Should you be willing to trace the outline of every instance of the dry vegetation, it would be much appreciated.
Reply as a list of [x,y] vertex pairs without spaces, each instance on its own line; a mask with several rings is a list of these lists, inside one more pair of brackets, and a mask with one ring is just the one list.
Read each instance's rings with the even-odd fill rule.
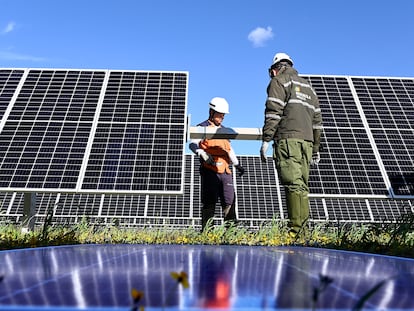
[[0,223],[0,250],[58,245],[119,243],[136,244],[184,244],[245,245],[277,246],[300,245],[314,247],[356,251],[414,258],[414,215],[404,216],[399,222],[388,224],[347,224],[327,223],[314,225],[307,240],[292,239],[287,233],[287,228],[284,222],[273,220],[256,230],[250,230],[242,226],[226,228],[222,226],[217,226],[206,232],[200,233],[198,228],[177,229],[167,228],[122,228],[116,225],[91,225],[86,218],[79,223],[71,226],[53,225],[47,222],[34,230],[24,233],[21,226],[13,224]]

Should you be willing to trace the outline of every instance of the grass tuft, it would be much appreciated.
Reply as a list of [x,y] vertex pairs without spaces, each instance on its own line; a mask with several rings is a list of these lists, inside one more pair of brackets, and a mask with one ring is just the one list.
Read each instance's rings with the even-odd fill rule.
[[122,243],[131,244],[189,244],[279,246],[300,245],[324,248],[356,251],[405,257],[414,258],[414,217],[406,217],[394,224],[370,224],[348,224],[326,223],[313,225],[306,240],[296,240],[289,236],[286,222],[279,220],[272,220],[264,224],[257,230],[251,230],[240,225],[220,226],[211,226],[201,234],[198,228],[174,229],[170,227],[148,228],[120,228],[116,223],[104,225],[89,224],[87,217],[75,225],[53,225],[47,220],[42,227],[25,233],[21,226],[13,224],[0,224],[0,250],[74,244],[118,244]]

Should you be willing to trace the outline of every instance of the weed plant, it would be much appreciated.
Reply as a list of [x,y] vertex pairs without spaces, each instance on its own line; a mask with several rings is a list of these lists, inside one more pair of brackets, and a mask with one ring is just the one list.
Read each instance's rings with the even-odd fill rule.
[[311,229],[307,239],[295,239],[289,236],[286,222],[274,220],[264,224],[258,229],[254,230],[241,226],[213,226],[201,233],[198,228],[174,229],[170,227],[146,228],[122,228],[115,223],[110,225],[100,225],[90,224],[86,218],[74,225],[52,225],[48,219],[42,227],[25,233],[20,225],[0,223],[0,250],[46,246],[82,244],[178,244],[241,245],[279,246],[300,245],[314,247],[355,251],[414,258],[414,216],[402,218],[399,222],[391,224],[345,224],[329,223],[315,224]]

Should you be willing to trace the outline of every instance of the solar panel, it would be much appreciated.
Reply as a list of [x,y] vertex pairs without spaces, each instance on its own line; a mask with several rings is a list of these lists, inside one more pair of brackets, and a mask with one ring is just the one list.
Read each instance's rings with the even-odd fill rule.
[[[0,107],[4,112],[0,136],[0,191],[79,192],[181,193],[186,122],[187,90],[188,72],[107,71],[101,70],[63,70],[31,69],[25,71],[0,70],[1,101]],[[19,78],[27,73],[21,88],[17,88]]]
[[354,96],[351,88],[346,77],[340,77],[308,76],[307,78],[314,88],[319,98],[323,118],[324,128],[321,139],[321,160],[319,165],[311,168],[310,183],[310,188],[313,195],[328,197],[346,196],[350,197],[367,196],[389,196],[389,190],[385,181],[368,133],[357,105],[357,101]]
[[352,82],[357,94],[380,155],[392,187],[393,193],[397,196],[410,196],[414,195],[414,107],[414,79],[402,78],[395,78],[353,77]]
[[257,157],[249,156],[239,157],[242,164],[246,171],[242,177],[237,176],[235,184],[236,188],[238,212],[238,217],[242,219],[279,219],[283,218],[282,213],[282,204],[279,184],[273,161],[269,158],[266,163],[262,163]]

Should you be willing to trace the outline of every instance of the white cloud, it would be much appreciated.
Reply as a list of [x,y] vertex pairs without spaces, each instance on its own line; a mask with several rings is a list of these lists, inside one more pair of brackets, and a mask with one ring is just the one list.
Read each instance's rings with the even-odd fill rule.
[[0,59],[6,60],[19,61],[27,61],[40,62],[48,60],[42,57],[38,57],[29,55],[21,54],[13,52],[7,51],[0,51]]
[[250,32],[248,36],[248,40],[252,42],[254,47],[261,47],[265,45],[266,41],[272,39],[274,35],[270,26],[266,28],[258,27]]
[[9,22],[3,29],[1,32],[2,34],[6,34],[11,32],[15,29],[16,23],[14,22]]

